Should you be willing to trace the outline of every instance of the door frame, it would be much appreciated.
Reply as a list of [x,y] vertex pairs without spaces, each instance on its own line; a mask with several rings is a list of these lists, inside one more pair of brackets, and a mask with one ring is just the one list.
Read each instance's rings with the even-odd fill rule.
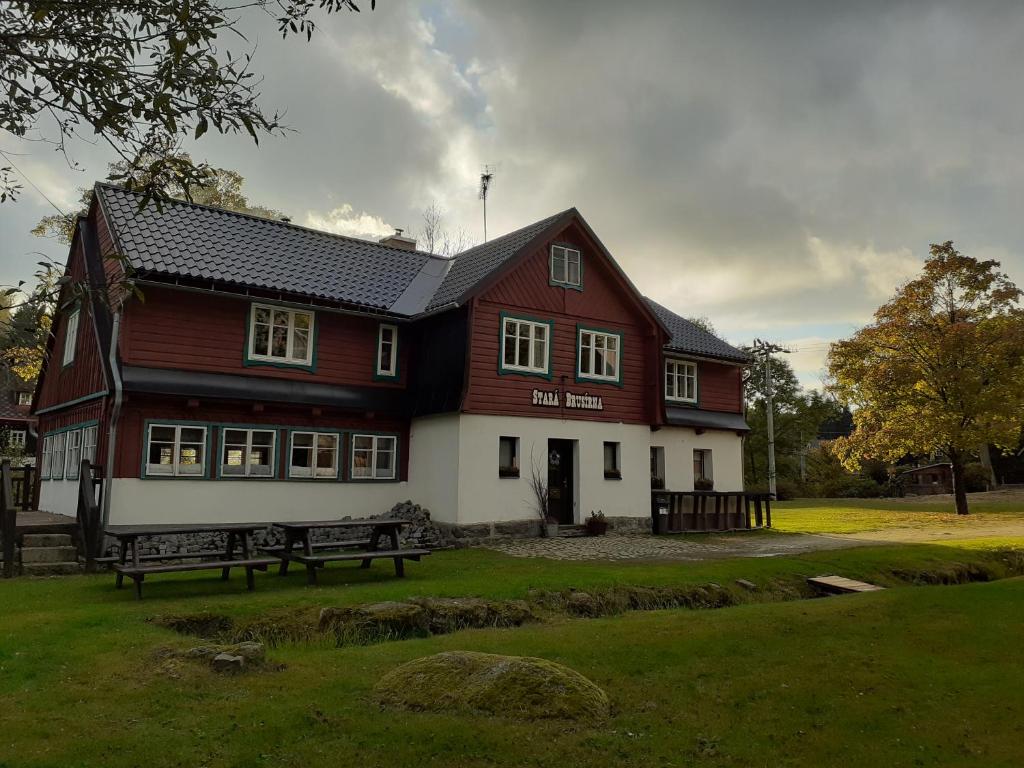
[[[570,466],[568,481],[562,485],[567,499],[563,500],[562,513],[557,522],[562,525],[576,525],[576,510],[578,502],[578,478],[579,474],[578,459],[578,440],[566,438],[547,438],[547,453],[548,482],[550,486],[550,474],[551,468],[550,457],[553,451],[557,449],[563,461],[568,461]],[[567,501],[567,505],[563,501]]]

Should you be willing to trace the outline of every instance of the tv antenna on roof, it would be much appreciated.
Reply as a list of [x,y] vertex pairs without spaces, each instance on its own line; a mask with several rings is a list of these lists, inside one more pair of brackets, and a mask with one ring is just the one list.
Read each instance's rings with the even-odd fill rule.
[[483,171],[480,176],[480,186],[479,197],[483,202],[483,241],[487,242],[487,210],[486,206],[488,193],[490,187],[493,182],[496,170],[496,166],[488,164],[484,166]]

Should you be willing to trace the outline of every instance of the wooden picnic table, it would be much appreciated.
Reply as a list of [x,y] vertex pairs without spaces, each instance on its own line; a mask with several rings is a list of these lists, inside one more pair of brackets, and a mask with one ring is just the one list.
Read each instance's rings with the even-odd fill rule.
[[[163,524],[141,525],[112,525],[105,528],[105,533],[119,540],[120,550],[118,561],[113,566],[116,573],[116,587],[121,589],[125,575],[133,580],[137,599],[141,599],[143,581],[148,574],[207,570],[221,570],[223,580],[228,580],[231,568],[244,567],[249,591],[255,589],[254,570],[266,571],[269,565],[276,563],[275,559],[253,557],[252,532],[267,527],[267,523],[223,523],[219,524],[167,525]],[[140,555],[138,551],[138,541],[140,537],[198,533],[227,533],[226,549],[197,552],[159,553]],[[235,550],[240,544],[242,557],[236,559]],[[199,562],[165,562],[172,560],[196,560]],[[131,563],[127,562],[129,549],[131,553]]]
[[[287,575],[290,562],[294,561],[306,566],[308,583],[317,584],[317,568],[325,567],[328,562],[360,560],[361,568],[369,568],[373,559],[393,559],[397,577],[404,577],[404,559],[419,561],[421,557],[431,554],[428,549],[401,548],[399,544],[399,530],[410,521],[395,519],[369,520],[346,519],[273,523],[275,527],[281,529],[285,535],[285,542],[283,547],[261,548],[261,551],[279,558],[281,562],[279,572],[281,576]],[[311,532],[323,529],[337,529],[343,531],[350,529],[371,529],[369,538],[352,539],[313,543],[311,539]],[[390,548],[381,548],[381,540],[386,538]],[[301,544],[301,551],[295,551],[296,544]]]

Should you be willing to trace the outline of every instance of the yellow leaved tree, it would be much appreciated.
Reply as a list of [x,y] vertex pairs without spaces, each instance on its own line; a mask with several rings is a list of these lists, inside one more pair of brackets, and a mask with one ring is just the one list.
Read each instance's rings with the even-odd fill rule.
[[892,299],[875,312],[874,321],[849,338],[833,344],[827,357],[831,390],[854,410],[855,432],[849,437],[836,440],[831,446],[847,468],[856,469],[866,459],[894,461],[908,454],[942,451],[952,464],[957,514],[967,514],[968,507],[964,483],[964,467],[969,454],[987,442],[1008,449],[1018,444],[1024,419],[1024,314],[1019,305],[1022,293],[1001,270],[997,261],[980,261],[958,252],[951,241],[933,246],[920,276],[903,285]]

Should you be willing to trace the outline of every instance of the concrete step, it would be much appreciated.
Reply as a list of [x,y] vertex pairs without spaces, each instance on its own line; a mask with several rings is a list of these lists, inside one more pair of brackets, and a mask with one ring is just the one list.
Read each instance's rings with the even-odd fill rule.
[[25,548],[44,547],[65,547],[73,545],[73,540],[71,535],[65,534],[54,534],[25,534],[22,538],[22,544]]
[[26,576],[37,576],[70,575],[77,574],[83,572],[83,567],[79,562],[67,562],[25,563],[22,566],[22,574]]
[[76,561],[77,557],[77,549],[73,546],[64,546],[30,547],[26,546],[21,549],[21,561],[23,564],[36,563],[55,563]]

